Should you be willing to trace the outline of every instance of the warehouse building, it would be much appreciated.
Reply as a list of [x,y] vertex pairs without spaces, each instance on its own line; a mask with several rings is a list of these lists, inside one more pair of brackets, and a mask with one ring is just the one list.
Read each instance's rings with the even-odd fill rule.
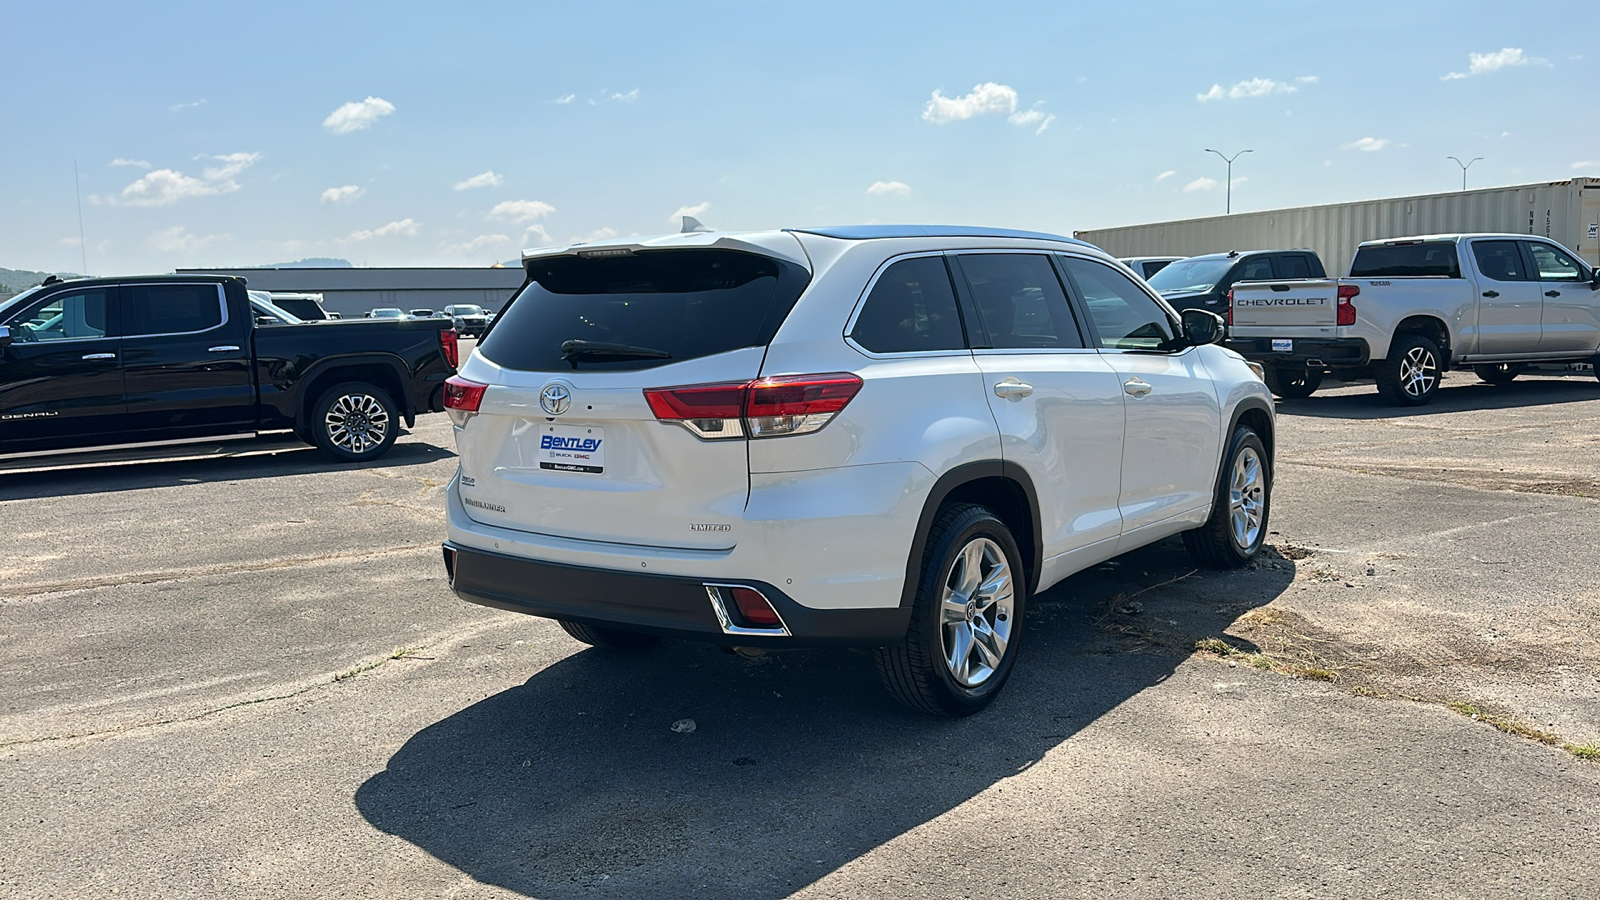
[[1312,249],[1318,253],[1330,275],[1346,275],[1357,245],[1365,241],[1429,234],[1491,232],[1545,235],[1572,250],[1589,263],[1600,267],[1600,178],[1576,178],[1565,181],[1276,210],[1150,224],[1078,231],[1074,235],[1122,258],[1137,256],[1190,256],[1233,250],[1282,249]]
[[177,269],[178,274],[235,275],[245,278],[250,289],[274,292],[322,294],[322,308],[347,318],[360,317],[372,309],[390,307],[408,310],[419,308],[438,310],[453,304],[474,304],[496,313],[524,282],[524,271],[517,267],[432,268],[416,267],[376,267],[284,268],[245,267],[241,268],[199,268]]

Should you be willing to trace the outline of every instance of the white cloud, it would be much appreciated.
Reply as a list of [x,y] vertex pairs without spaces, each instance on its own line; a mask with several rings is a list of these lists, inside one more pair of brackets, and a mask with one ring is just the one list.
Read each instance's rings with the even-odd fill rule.
[[325,204],[337,204],[358,198],[365,193],[364,189],[354,184],[326,189],[320,196],[320,203]]
[[510,244],[512,239],[507,235],[501,234],[483,234],[462,243],[452,244],[447,241],[441,242],[440,247],[443,252],[449,254],[471,254],[493,247]]
[[541,201],[533,200],[519,200],[517,201],[503,201],[492,208],[487,217],[491,219],[506,221],[516,225],[540,219],[557,211],[554,207]]
[[681,218],[684,216],[698,217],[710,209],[711,205],[709,201],[690,206],[685,206],[681,207],[670,216],[667,221],[675,227],[681,225]]
[[1197,100],[1203,103],[1223,99],[1240,99],[1286,93],[1294,93],[1299,90],[1294,85],[1260,77],[1237,82],[1225,91],[1220,84],[1215,84],[1205,93],[1196,95]]
[[1294,79],[1297,83],[1306,84],[1315,84],[1320,81],[1319,76],[1313,75],[1308,75],[1306,76],[1298,76]]
[[867,194],[877,196],[907,196],[911,190],[910,186],[903,182],[897,181],[876,181],[867,188]]
[[1186,184],[1182,189],[1183,192],[1211,191],[1220,183],[1212,178],[1202,176]]
[[543,225],[535,224],[528,227],[525,231],[520,242],[522,247],[537,246],[549,246],[556,243],[550,236]]
[[1034,135],[1042,134],[1057,117],[1053,114],[1045,114],[1037,104],[1032,108],[1025,111],[1014,112],[1007,117],[1007,121],[1012,124],[1021,126],[1035,123],[1039,123]]
[[395,110],[395,105],[378,97],[368,96],[365,100],[346,103],[329,115],[321,124],[332,134],[344,134],[359,130],[370,128],[379,118],[392,114]]
[[563,105],[569,104],[578,98],[575,93],[569,93],[557,98],[553,102]]
[[373,230],[360,230],[353,233],[346,239],[349,241],[360,242],[376,238],[401,237],[416,237],[420,230],[420,224],[410,217],[392,222]]
[[170,112],[176,112],[191,108],[195,108],[204,105],[208,102],[204,97],[196,101],[180,103],[168,107]]
[[501,175],[489,170],[454,184],[452,189],[459,191],[483,187],[493,187],[501,185],[504,179]]
[[571,239],[571,243],[587,243],[616,237],[618,233],[615,229],[608,227],[603,227],[583,236],[575,236]]
[[218,161],[220,165],[206,167],[199,178],[171,169],[154,170],[124,188],[119,197],[108,198],[111,204],[144,207],[164,206],[191,197],[233,193],[242,187],[234,178],[261,158],[260,153],[234,153],[215,157],[198,156],[196,160],[209,158]]
[[145,160],[128,159],[119,157],[112,160],[108,165],[111,167],[135,167],[147,169],[151,168],[151,163]]
[[1158,175],[1155,180],[1158,183],[1176,175],[1177,174],[1176,170],[1166,170]]
[[149,245],[157,251],[173,253],[192,253],[210,244],[231,241],[232,237],[228,234],[198,236],[189,232],[180,224],[155,233],[148,240]]
[[1587,169],[1594,170],[1600,170],[1600,161],[1580,161],[1572,164],[1571,168],[1574,170],[1583,170]]
[[987,82],[975,86],[971,93],[958,97],[948,97],[935,89],[922,114],[922,120],[938,124],[968,119],[981,114],[1012,114],[1016,111],[1018,95],[1016,91],[1009,86],[992,82]]
[[627,92],[604,92],[605,99],[612,101],[623,102],[634,102],[639,98],[640,92],[639,88],[635,88]]
[[1375,152],[1383,149],[1390,144],[1390,140],[1385,138],[1364,137],[1351,143],[1344,145],[1344,149],[1351,149],[1366,152]]
[[1469,53],[1469,66],[1467,72],[1450,72],[1443,76],[1440,80],[1455,80],[1496,71],[1504,68],[1531,64],[1548,65],[1546,60],[1526,56],[1522,49],[1508,47],[1492,53]]

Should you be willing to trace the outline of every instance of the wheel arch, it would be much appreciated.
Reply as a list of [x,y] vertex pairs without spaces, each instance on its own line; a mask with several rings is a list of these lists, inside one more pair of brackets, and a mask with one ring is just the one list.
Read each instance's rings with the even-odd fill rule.
[[1390,341],[1391,348],[1389,352],[1393,352],[1393,345],[1401,336],[1411,334],[1420,334],[1427,337],[1437,345],[1441,352],[1440,365],[1446,369],[1450,368],[1453,351],[1450,328],[1442,318],[1433,313],[1421,313],[1407,316],[1397,323]]
[[1000,460],[986,460],[963,464],[952,469],[938,478],[925,500],[907,561],[906,576],[900,603],[901,609],[912,606],[931,527],[941,508],[951,502],[975,503],[990,509],[1012,532],[1024,557],[1026,580],[1030,594],[1037,588],[1043,559],[1043,547],[1037,491],[1032,480],[1021,466]]
[[352,381],[367,382],[386,391],[409,428],[414,422],[414,412],[410,405],[404,366],[395,358],[378,355],[359,357],[349,357],[326,361],[312,368],[301,381],[302,386],[295,406],[297,431],[309,428],[312,407],[326,389],[343,382]]

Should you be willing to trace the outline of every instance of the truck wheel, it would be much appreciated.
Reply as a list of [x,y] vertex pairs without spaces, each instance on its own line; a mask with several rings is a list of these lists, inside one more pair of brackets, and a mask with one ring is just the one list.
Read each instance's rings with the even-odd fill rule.
[[1203,526],[1183,533],[1183,541],[1192,558],[1202,566],[1219,569],[1239,568],[1258,554],[1266,536],[1271,497],[1271,473],[1264,445],[1259,435],[1247,426],[1241,426],[1233,434],[1223,465],[1219,488],[1210,517]]
[[397,437],[400,423],[398,413],[388,394],[376,386],[362,382],[347,382],[335,386],[324,392],[312,407],[309,425],[317,446],[336,459],[348,462],[366,461],[380,458],[389,451]]
[[1510,383],[1524,370],[1520,364],[1499,364],[1497,365],[1475,365],[1472,370],[1481,380],[1492,385],[1505,385]]
[[1374,375],[1379,393],[1384,400],[1392,405],[1417,406],[1429,403],[1438,389],[1442,372],[1441,353],[1437,344],[1425,335],[1413,333],[1396,336],[1387,358],[1376,365]]
[[1319,388],[1323,378],[1323,372],[1319,370],[1314,371],[1304,367],[1292,366],[1266,366],[1264,370],[1264,380],[1266,385],[1274,395],[1284,399],[1303,399],[1309,397]]
[[661,636],[591,625],[557,619],[558,624],[568,635],[581,642],[597,647],[620,650],[639,650],[651,648],[660,643]]
[[1020,640],[1028,583],[1017,546],[1007,526],[985,507],[971,504],[953,504],[941,510],[928,534],[907,634],[900,643],[874,651],[882,683],[896,699],[915,710],[941,716],[966,716],[982,710],[998,693],[1012,670]]

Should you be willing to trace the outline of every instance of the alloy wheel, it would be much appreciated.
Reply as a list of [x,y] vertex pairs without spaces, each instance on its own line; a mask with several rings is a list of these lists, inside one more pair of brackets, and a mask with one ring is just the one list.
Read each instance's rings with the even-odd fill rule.
[[329,408],[324,419],[329,439],[334,446],[354,454],[360,455],[383,444],[391,426],[389,413],[378,399],[368,394],[346,394],[337,398]]
[[1400,361],[1399,366],[1400,384],[1407,394],[1414,398],[1420,398],[1428,394],[1437,382],[1439,377],[1437,360],[1434,355],[1428,348],[1419,346],[1410,349]]
[[1253,447],[1244,447],[1235,459],[1230,482],[1230,530],[1235,544],[1242,550],[1248,550],[1255,545],[1260,536],[1265,502],[1265,481],[1261,458]]
[[942,595],[941,640],[946,667],[957,683],[968,688],[975,688],[985,683],[1001,665],[1013,632],[1015,599],[1012,571],[1004,553],[995,541],[986,537],[975,537],[962,548],[949,573]]

